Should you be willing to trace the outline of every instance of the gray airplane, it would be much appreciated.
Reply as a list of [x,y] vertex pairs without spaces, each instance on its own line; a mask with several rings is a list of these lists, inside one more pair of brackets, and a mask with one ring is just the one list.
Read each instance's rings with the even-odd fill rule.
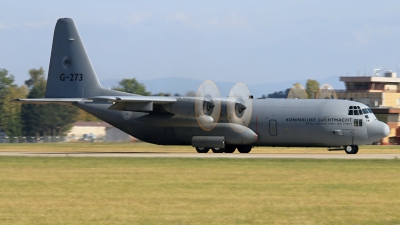
[[254,99],[243,84],[235,85],[227,98],[221,98],[214,83],[207,81],[200,86],[196,97],[177,97],[143,96],[106,89],[102,88],[98,80],[74,23],[72,19],[64,18],[58,20],[55,28],[45,98],[39,99],[16,99],[17,103],[44,104],[52,103],[73,105],[99,118],[121,130],[143,141],[161,145],[192,145],[198,153],[207,153],[210,149],[215,153],[233,153],[236,149],[241,153],[249,153],[253,146],[321,147],[327,147],[331,150],[343,150],[349,154],[357,154],[359,145],[370,144],[385,137],[389,134],[389,127],[385,123],[378,121],[368,106],[354,101],[329,99]]

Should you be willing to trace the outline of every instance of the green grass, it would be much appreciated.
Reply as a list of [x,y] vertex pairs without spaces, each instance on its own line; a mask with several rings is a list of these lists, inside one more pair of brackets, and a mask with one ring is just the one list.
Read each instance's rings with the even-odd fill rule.
[[318,160],[240,159],[126,158],[83,158],[67,157],[63,158],[43,157],[0,157],[0,224],[400,224],[400,190],[400,160]]

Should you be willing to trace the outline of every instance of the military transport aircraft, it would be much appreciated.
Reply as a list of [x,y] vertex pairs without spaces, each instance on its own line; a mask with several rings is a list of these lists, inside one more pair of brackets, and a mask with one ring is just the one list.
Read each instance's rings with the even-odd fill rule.
[[98,80],[72,18],[63,18],[58,20],[55,28],[45,98],[39,99],[16,99],[17,103],[44,104],[52,103],[73,105],[97,117],[131,135],[143,141],[161,145],[191,145],[200,153],[207,153],[210,149],[215,153],[233,153],[236,149],[241,153],[249,153],[253,146],[322,147],[327,147],[331,150],[343,150],[349,154],[357,154],[359,145],[370,144],[388,135],[389,127],[385,123],[378,121],[368,106],[354,101],[330,99],[253,99],[245,85],[240,83],[234,86],[227,98],[221,98],[215,84],[210,81],[204,82],[199,88],[196,97],[177,97],[143,96],[106,89],[102,88]]

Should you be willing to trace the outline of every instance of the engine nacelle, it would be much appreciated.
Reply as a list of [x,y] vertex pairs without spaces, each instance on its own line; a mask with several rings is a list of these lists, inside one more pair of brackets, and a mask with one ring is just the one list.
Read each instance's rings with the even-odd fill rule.
[[176,102],[169,104],[167,104],[163,105],[164,110],[173,114],[190,117],[194,117],[196,116],[195,109],[195,98],[178,98]]
[[197,147],[204,147],[221,148],[225,148],[225,140],[224,136],[193,136],[192,141],[192,146]]

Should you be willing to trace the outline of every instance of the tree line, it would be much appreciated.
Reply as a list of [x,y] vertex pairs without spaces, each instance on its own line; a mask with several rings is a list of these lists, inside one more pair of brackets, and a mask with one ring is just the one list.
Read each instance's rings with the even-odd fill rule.
[[8,73],[7,69],[0,69],[0,95],[1,99],[0,104],[0,127],[5,136],[15,137],[16,136],[57,136],[62,135],[69,131],[73,124],[78,118],[78,111],[77,107],[53,104],[40,105],[36,104],[22,104],[11,102],[13,99],[20,98],[45,98],[46,80],[44,75],[44,71],[41,67],[40,69],[33,69],[29,70],[29,79],[25,81],[25,85],[19,86],[15,83],[14,75]]
[[[14,76],[5,69],[0,69],[0,135],[12,137],[19,136],[58,136],[65,135],[71,128],[76,121],[100,121],[100,120],[84,111],[73,106],[54,104],[22,104],[11,101],[18,98],[44,98],[47,84],[43,68],[29,70],[29,79],[25,80],[24,85],[18,86],[15,82]],[[112,88],[116,90],[143,95],[152,95],[146,90],[145,86],[134,78],[130,79],[124,79],[120,81],[118,86]],[[169,95],[164,93],[157,94],[158,95]]]

